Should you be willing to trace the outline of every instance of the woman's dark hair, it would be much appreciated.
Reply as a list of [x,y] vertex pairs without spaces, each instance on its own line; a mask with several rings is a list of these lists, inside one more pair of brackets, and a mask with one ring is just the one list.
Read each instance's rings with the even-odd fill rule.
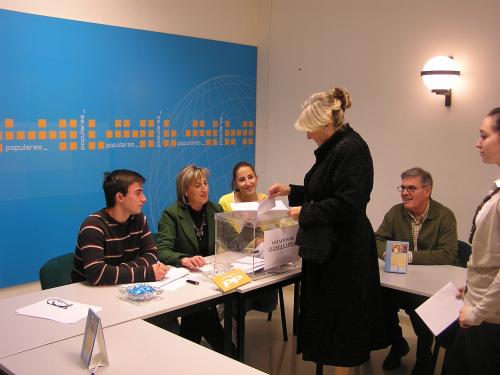
[[239,190],[237,187],[236,183],[236,179],[237,171],[242,167],[249,167],[252,171],[255,175],[256,174],[255,169],[253,165],[247,162],[243,161],[240,162],[239,162],[233,167],[232,174],[231,189],[232,189],[236,192],[240,191]]
[[497,107],[493,109],[487,114],[487,117],[492,117],[492,118],[494,121],[493,125],[493,129],[496,133],[500,133],[500,107]]

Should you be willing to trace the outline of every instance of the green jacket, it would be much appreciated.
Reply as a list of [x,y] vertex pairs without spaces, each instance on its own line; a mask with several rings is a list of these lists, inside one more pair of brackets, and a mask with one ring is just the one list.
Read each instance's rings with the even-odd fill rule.
[[[159,257],[162,262],[169,265],[180,266],[180,258],[185,257],[191,257],[199,254],[198,242],[193,228],[194,222],[189,212],[188,207],[182,204],[175,203],[166,209],[165,209],[158,224],[158,232],[157,245],[159,252]],[[205,207],[205,216],[207,221],[208,237],[209,254],[214,254],[215,244],[215,228],[214,217],[215,213],[224,211],[220,205],[209,201]]]
[[[428,265],[453,264],[458,265],[457,256],[457,249],[458,243],[456,219],[452,211],[441,204],[431,199],[428,215],[420,230],[418,238],[418,251],[413,253],[413,259],[412,264]],[[382,223],[376,233],[378,257],[383,258],[387,240],[408,241],[410,244],[410,252],[414,248],[411,230],[411,218],[408,210],[404,209],[403,204],[398,204],[391,208],[386,214]]]

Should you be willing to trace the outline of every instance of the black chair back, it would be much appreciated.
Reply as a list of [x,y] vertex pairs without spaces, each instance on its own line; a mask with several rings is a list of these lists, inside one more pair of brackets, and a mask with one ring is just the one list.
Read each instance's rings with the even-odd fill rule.
[[467,263],[470,257],[471,253],[471,246],[466,242],[459,240],[458,243],[458,247],[457,256],[459,260],[460,264],[460,266],[465,268],[467,267]]

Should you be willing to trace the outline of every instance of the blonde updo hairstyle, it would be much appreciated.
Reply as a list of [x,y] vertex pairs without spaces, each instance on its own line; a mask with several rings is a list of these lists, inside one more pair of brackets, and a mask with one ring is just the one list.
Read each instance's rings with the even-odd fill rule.
[[303,108],[294,126],[297,130],[313,132],[324,131],[329,124],[333,124],[334,131],[344,126],[344,118],[345,110],[352,105],[350,94],[344,88],[330,88],[329,90],[322,92],[312,94],[308,100],[303,104]]

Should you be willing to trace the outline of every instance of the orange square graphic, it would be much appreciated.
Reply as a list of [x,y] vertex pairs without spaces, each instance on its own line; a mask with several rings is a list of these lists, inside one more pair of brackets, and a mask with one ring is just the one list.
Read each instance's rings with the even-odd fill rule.
[[212,135],[212,130],[208,129],[207,131],[206,129],[206,136],[208,137]]
[[68,133],[70,133],[70,139],[76,139],[77,137],[77,131],[73,130],[72,130]]
[[105,144],[104,141],[99,141],[98,144],[98,149],[100,150],[104,149]]
[[89,119],[88,123],[88,127],[91,128],[95,128],[96,123],[95,119]]
[[125,119],[124,121],[123,119],[123,127],[128,128],[130,127],[130,121],[129,119]]
[[211,139],[207,139],[206,141],[206,145],[209,146],[211,145]]
[[96,137],[96,131],[94,130],[89,130],[88,133],[88,137],[91,139],[95,139]]
[[171,131],[171,137],[176,137],[176,130],[175,129]]
[[163,126],[165,127],[169,127],[170,123],[170,121],[168,120],[163,120]]
[[145,119],[141,119],[140,122],[140,127],[142,128],[146,127],[146,121]]
[[66,128],[67,125],[66,120],[67,119],[59,119],[58,124],[59,128]]
[[169,130],[164,130],[163,135],[165,137],[169,137]]
[[225,138],[225,145],[229,145],[230,143],[230,142],[229,138]]
[[132,130],[132,137],[134,138],[138,138],[139,132],[138,130]]
[[186,131],[185,129],[185,136],[187,137],[191,137],[191,130],[187,129]]
[[225,120],[225,127],[228,128],[230,127],[230,121],[229,120]]
[[205,121],[204,120],[200,120],[199,124],[201,128],[205,127]]
[[248,134],[249,136],[253,136],[254,131],[253,130],[249,130]]
[[121,138],[122,132],[121,130],[115,130],[115,138]]
[[0,144],[0,153],[3,152],[3,146],[4,145]]
[[231,130],[231,135],[232,137],[236,136],[236,130],[232,129],[234,130]]
[[4,132],[0,131],[0,140],[4,139],[3,138],[3,133]]
[[88,145],[89,150],[93,151],[93,149],[94,151],[96,147],[96,143],[94,142],[89,142]]
[[233,137],[231,140],[231,145],[235,145],[235,140]]
[[4,119],[4,124],[5,128],[13,128],[14,126],[14,119],[13,119],[7,118],[9,119]]
[[59,131],[59,138],[62,139],[66,139],[67,137],[67,132],[65,131]]
[[154,138],[154,132],[155,134],[154,130],[148,130],[148,138]]
[[47,138],[47,132],[45,131],[39,131],[38,134],[38,138],[41,140],[46,140]]
[[155,121],[151,119],[149,120],[148,121],[148,127],[154,127],[155,122],[153,122]]
[[49,133],[49,138],[50,140],[54,140],[57,139],[57,132],[54,130],[50,130]]
[[215,136],[216,137],[218,133],[218,131],[217,130],[213,130],[213,136]]
[[70,119],[70,128],[76,128],[77,126],[77,120],[75,119]]
[[193,128],[194,127],[198,127],[198,120],[193,120],[192,123]]
[[38,119],[38,127],[41,128],[46,128],[46,119]]
[[124,130],[123,133],[123,137],[125,138],[129,138],[130,136],[130,130]]
[[237,136],[241,136],[242,135],[242,131],[243,130],[239,129],[237,131]]
[[145,138],[146,136],[146,130],[140,130],[139,133],[139,137],[141,138]]
[[246,122],[248,121],[243,121],[242,124],[243,128],[246,128],[248,123]]
[[122,121],[120,119],[116,119],[114,123],[115,128],[121,128],[122,124]]
[[16,134],[16,139],[19,140],[24,140],[26,135],[24,131],[17,131]]
[[249,138],[248,140],[248,144],[252,145],[253,143],[253,138]]
[[204,135],[205,137],[205,130],[201,129],[203,130],[199,130],[199,135],[203,137]]
[[146,146],[146,141],[144,140],[140,140],[140,148],[145,148]]
[[193,133],[193,137],[197,137],[198,135],[198,131],[196,128],[194,131],[193,129],[192,135]]
[[248,130],[244,129],[246,130],[243,130],[243,136],[247,136],[248,134]]
[[247,144],[247,139],[245,138],[242,139],[242,144],[245,145]]
[[212,126],[214,127],[218,127],[219,125],[219,121],[217,120],[213,120],[212,122]]
[[230,134],[230,130],[228,130],[226,129],[224,133],[224,134],[227,138]]
[[178,142],[174,139],[175,140],[171,140],[171,145],[172,147],[176,147],[177,143]]
[[213,145],[217,145],[217,139],[215,138],[213,138],[212,143]]
[[111,130],[106,130],[105,135],[105,137],[109,139],[113,137],[113,131]]
[[252,121],[248,121],[249,127],[253,128],[254,126],[254,122]]
[[[35,140],[36,138],[36,131],[29,131],[28,130],[27,135],[28,140]],[[0,138],[1,140],[1,136]]]
[[169,140],[164,140],[163,143],[163,147],[169,147]]
[[70,150],[73,151],[77,150],[77,142],[70,142]]
[[12,131],[6,131],[5,134],[5,140],[14,140],[14,132]]
[[59,150],[62,151],[66,151],[67,149],[67,144],[64,142],[60,142],[59,145]]
[[148,147],[150,148],[154,148],[155,143],[154,140],[148,140]]

